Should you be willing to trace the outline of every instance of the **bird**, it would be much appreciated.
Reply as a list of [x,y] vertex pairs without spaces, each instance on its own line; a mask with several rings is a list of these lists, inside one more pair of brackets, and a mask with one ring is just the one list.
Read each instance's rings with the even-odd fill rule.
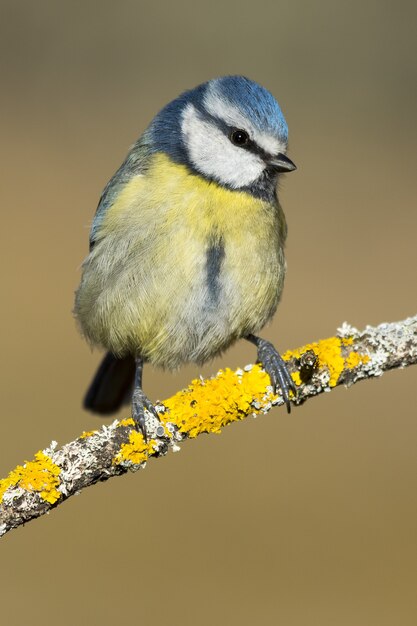
[[272,343],[257,335],[274,314],[281,296],[286,269],[284,250],[287,233],[286,219],[278,199],[278,185],[281,175],[295,170],[296,166],[288,156],[288,127],[281,109],[273,95],[261,85],[241,75],[231,75],[212,79],[184,92],[159,111],[141,136],[132,146],[122,164],[104,188],[91,227],[89,253],[83,264],[80,284],[76,292],[74,312],[82,334],[92,346],[104,348],[107,352],[85,396],[84,408],[105,415],[115,412],[124,404],[131,402],[134,426],[147,440],[146,411],[159,418],[155,406],[143,391],[142,378],[145,362],[173,371],[187,363],[202,364],[220,354],[239,339],[246,339],[257,347],[257,358],[269,375],[274,392],[280,391],[290,412],[290,390],[296,395],[296,388],[284,361]]

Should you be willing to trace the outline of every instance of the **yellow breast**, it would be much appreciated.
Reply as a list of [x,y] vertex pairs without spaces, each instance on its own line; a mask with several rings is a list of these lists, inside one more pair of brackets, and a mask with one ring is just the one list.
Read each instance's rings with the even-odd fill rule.
[[165,155],[157,154],[145,174],[134,177],[129,181],[103,219],[94,248],[84,263],[82,281],[76,297],[76,313],[84,333],[92,343],[102,345],[116,354],[139,352],[153,363],[173,368],[187,361],[203,362],[225,348],[238,337],[259,330],[274,313],[280,296],[285,270],[283,248],[286,232],[285,220],[280,206],[263,201],[243,192],[231,191],[191,173],[185,166],[175,164]]

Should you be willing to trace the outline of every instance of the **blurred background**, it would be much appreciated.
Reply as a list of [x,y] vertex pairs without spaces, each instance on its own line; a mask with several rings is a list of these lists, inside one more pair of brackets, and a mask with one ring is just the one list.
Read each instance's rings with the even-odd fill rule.
[[[220,74],[241,73],[262,83],[277,97],[290,127],[290,153],[300,169],[283,181],[280,196],[289,224],[287,281],[281,305],[273,323],[263,333],[282,350],[332,335],[345,319],[357,327],[405,318],[417,312],[416,279],[417,4],[412,1],[293,2],[272,0],[157,3],[133,1],[4,1],[0,2],[1,131],[0,244],[1,256],[1,366],[0,476],[56,439],[60,445],[101,424],[100,419],[81,410],[81,399],[100,358],[79,336],[71,312],[82,260],[87,255],[89,226],[102,189],[157,110],[183,90]],[[145,471],[90,488],[46,516],[10,533],[1,542],[1,611],[3,624],[113,624],[117,622],[196,625],[227,624],[343,625],[370,626],[417,624],[417,428],[415,395],[417,367],[316,398],[288,415],[281,409],[226,429],[222,434],[184,443],[180,453],[150,463]],[[145,389],[152,399],[165,399],[201,372],[191,367],[174,374],[145,369]],[[222,366],[238,367],[255,360],[254,348],[243,342],[201,371],[208,376]]]

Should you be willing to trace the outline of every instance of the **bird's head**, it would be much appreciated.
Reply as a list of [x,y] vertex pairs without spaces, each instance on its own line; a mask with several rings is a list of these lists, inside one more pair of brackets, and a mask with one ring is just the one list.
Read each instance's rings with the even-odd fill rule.
[[209,81],[181,95],[165,107],[154,119],[149,129],[149,136],[154,150],[165,152],[175,161],[189,167],[192,171],[231,189],[250,190],[275,188],[278,173],[293,171],[296,167],[286,155],[288,140],[288,127],[277,101],[265,88],[242,76],[227,76]]

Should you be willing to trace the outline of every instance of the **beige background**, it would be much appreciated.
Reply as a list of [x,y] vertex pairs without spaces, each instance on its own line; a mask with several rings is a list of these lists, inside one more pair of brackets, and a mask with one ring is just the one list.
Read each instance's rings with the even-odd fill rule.
[[[1,369],[0,476],[55,438],[62,444],[101,422],[81,409],[81,398],[99,359],[78,336],[71,312],[81,262],[87,251],[88,228],[102,188],[156,111],[181,91],[216,75],[241,72],[267,86],[279,101],[290,126],[290,155],[300,168],[282,184],[281,197],[289,222],[288,274],[283,301],[274,322],[263,334],[283,350],[332,334],[345,319],[356,326],[396,320],[416,313],[416,215],[417,6],[414,1],[320,2],[263,1],[251,2],[133,2],[14,0],[0,3],[1,124]],[[223,434],[185,443],[180,453],[149,464],[146,472],[113,480],[84,492],[47,516],[7,535],[1,542],[1,623],[10,626],[33,624],[237,624],[404,626],[417,624],[416,368],[315,399],[288,416],[283,409],[226,429]],[[175,375],[145,370],[145,388],[153,399],[167,397],[200,372],[190,367]],[[243,342],[203,370],[205,374],[254,361],[254,349]]]

